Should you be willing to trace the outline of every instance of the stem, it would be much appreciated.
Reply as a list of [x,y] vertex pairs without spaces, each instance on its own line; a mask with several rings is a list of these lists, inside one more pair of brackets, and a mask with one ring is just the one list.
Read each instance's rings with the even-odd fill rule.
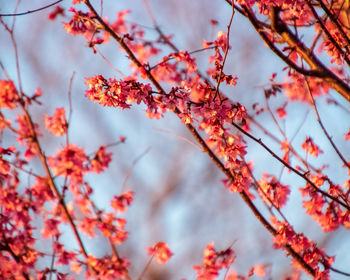
[[149,267],[153,259],[154,255],[153,254],[145,266],[139,277],[136,279],[141,280],[145,273]]
[[332,138],[328,133],[321,120],[318,110],[316,106],[316,103],[311,90],[309,83],[306,78],[307,77],[304,77],[307,89],[309,93],[312,103],[313,108],[316,115],[317,120],[327,138],[337,154],[347,168],[350,169],[350,165],[345,159],[337,147],[332,139]]
[[63,1],[64,0],[59,0],[55,2],[50,4],[37,9],[32,10],[28,10],[27,12],[16,13],[6,14],[0,14],[0,17],[5,17],[16,16],[20,16],[29,14],[33,13],[46,9],[59,3]]
[[[233,5],[232,6],[232,10],[231,17],[229,23],[227,27],[227,38],[226,47],[222,64],[220,68],[220,72],[218,77],[217,80],[217,85],[215,90],[214,101],[219,92],[219,88],[221,83],[221,77],[223,73],[223,69],[227,58],[227,56],[229,49],[229,38],[230,30],[233,18],[235,11]],[[219,97],[220,99],[220,94]]]

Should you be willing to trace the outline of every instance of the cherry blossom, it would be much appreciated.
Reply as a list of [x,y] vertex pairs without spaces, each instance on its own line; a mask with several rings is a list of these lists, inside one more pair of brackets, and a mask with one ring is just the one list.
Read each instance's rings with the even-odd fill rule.
[[5,108],[13,109],[17,107],[17,103],[19,100],[18,92],[13,82],[14,81],[6,80],[0,80],[0,107]]
[[45,117],[45,125],[48,130],[53,134],[57,136],[61,136],[67,132],[68,125],[66,120],[65,117],[65,109],[63,108],[56,108],[54,115],[52,117],[46,116]]
[[165,242],[158,242],[152,247],[148,247],[147,249],[148,255],[151,255],[155,257],[158,263],[163,264],[167,263],[172,256],[173,254],[170,249]]

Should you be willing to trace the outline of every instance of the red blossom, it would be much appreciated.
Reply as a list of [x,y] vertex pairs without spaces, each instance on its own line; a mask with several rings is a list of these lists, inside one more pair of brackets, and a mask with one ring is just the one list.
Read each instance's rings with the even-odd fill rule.
[[156,258],[157,262],[161,264],[165,264],[173,255],[173,254],[170,249],[165,242],[158,242],[152,247],[148,247],[147,249],[148,255],[152,255]]
[[[123,11],[119,11],[117,15],[117,20],[110,25],[113,31],[117,33],[118,34],[122,34],[126,33],[128,29],[126,25],[125,18],[125,16],[131,12],[131,10],[121,10]],[[109,36],[108,34],[107,36]]]
[[[319,48],[320,51],[326,51],[328,55],[332,58],[330,63],[334,63],[334,61],[337,65],[341,65],[344,64],[344,59],[343,55],[342,55],[334,44],[333,42],[337,44],[342,48],[346,46],[347,42],[339,30],[332,22],[328,21],[326,21],[325,25],[327,29],[332,37],[333,41],[331,41],[328,36],[323,35],[323,39],[322,43]],[[322,30],[319,24],[316,24],[315,27],[316,31]]]
[[111,158],[112,153],[107,153],[106,150],[106,146],[101,146],[95,154],[92,160],[91,161],[91,166],[90,171],[97,172],[95,173],[100,173],[104,171],[104,169],[108,167],[112,159]]
[[204,251],[203,265],[193,267],[197,274],[196,280],[211,280],[216,279],[219,275],[219,271],[224,268],[228,269],[235,259],[234,251],[229,248],[223,251],[218,252],[214,247],[214,243],[209,243]]
[[125,102],[127,102],[128,92],[131,90],[128,82],[120,82],[114,79],[110,79],[108,82],[101,74],[92,78],[86,78],[86,84],[89,85],[89,89],[86,92],[86,96],[90,99],[99,103],[104,106],[109,106],[118,107],[122,109],[129,108],[131,106]]
[[276,111],[278,115],[278,117],[282,119],[286,117],[287,115],[287,113],[285,109],[287,104],[286,102],[282,107],[277,108]]
[[33,185],[31,187],[27,192],[33,199],[34,201],[33,210],[38,213],[43,210],[44,204],[47,202],[52,201],[55,197],[55,196],[47,181],[43,179],[37,178],[36,179],[36,183]]
[[55,20],[58,15],[64,16],[64,8],[63,8],[59,5],[57,6],[56,6],[54,10],[50,13],[49,14],[48,18],[50,19],[48,20]]
[[16,150],[16,147],[15,146],[11,146],[5,149],[1,147],[0,148],[0,155],[9,155],[13,154]]
[[319,157],[317,156],[321,153],[323,153],[323,151],[319,149],[317,145],[314,143],[312,138],[310,137],[306,137],[306,140],[302,143],[302,147],[306,152],[315,157]]
[[254,265],[251,270],[252,270],[252,276],[253,274],[259,277],[265,277],[266,275],[266,265]]
[[[126,279],[128,276],[128,270],[129,262],[127,259],[115,256],[111,256],[107,255],[100,258],[97,258],[91,255],[88,255],[87,262],[90,268],[86,272],[86,278],[90,278],[90,277],[98,275],[102,279],[108,280],[121,279]],[[79,270],[76,264],[75,269]]]
[[82,183],[83,174],[87,171],[86,163],[88,158],[85,154],[83,149],[71,144],[65,146],[63,150],[59,151],[55,157],[47,157],[54,174],[58,176],[66,176],[71,178],[73,182],[78,184]]
[[15,86],[13,81],[9,80],[0,80],[0,108],[7,108],[12,109],[16,108],[20,98],[19,97],[18,92]]
[[44,238],[57,237],[61,234],[58,227],[60,223],[60,221],[56,219],[50,218],[52,219],[46,219],[45,222],[45,226],[41,231],[42,237]]
[[345,135],[345,140],[350,140],[350,127],[349,130]]
[[281,142],[281,150],[284,151],[284,156],[283,154],[282,160],[286,162],[287,163],[289,163],[290,149],[290,144],[288,140],[287,140],[283,142]]
[[55,242],[53,246],[54,251],[57,256],[58,254],[58,258],[55,264],[56,265],[67,265],[77,260],[77,254],[73,252],[67,251],[64,249],[64,245],[58,242]]
[[111,239],[114,245],[115,244],[120,244],[126,241],[128,237],[128,232],[126,231],[120,230],[115,231],[111,236]]
[[[227,46],[228,42],[227,37],[227,33],[222,31],[219,31],[217,35],[217,39],[214,42],[215,46],[219,47],[223,50],[221,51],[226,51]],[[231,46],[228,47],[231,48]]]
[[258,191],[264,201],[269,204],[273,203],[272,204],[279,208],[284,207],[288,199],[288,194],[289,196],[290,192],[289,186],[281,184],[281,183],[277,181],[275,176],[267,175],[269,174],[264,173],[262,177],[262,180],[258,181],[259,185],[259,187]]
[[[17,119],[16,121],[18,124],[18,128],[17,141],[22,145],[26,145],[27,148],[24,155],[28,159],[30,159],[38,154],[38,148],[35,142],[36,140],[31,129],[31,125],[30,122],[25,115],[17,115]],[[35,134],[37,138],[38,137],[41,136],[38,125],[34,123],[33,125],[35,130]]]
[[72,262],[70,266],[71,270],[77,274],[80,274],[82,270],[82,264],[78,263],[76,263]]
[[97,228],[98,222],[99,222],[97,218],[84,217],[81,222],[79,226],[79,228],[83,233],[87,234],[91,238],[95,236],[95,229]]
[[122,213],[126,211],[128,206],[132,203],[134,194],[135,193],[131,191],[127,191],[119,196],[114,196],[112,200],[111,201],[111,206],[120,213]]
[[236,85],[237,85],[237,81],[238,77],[234,77],[231,75],[225,75],[224,73],[224,77],[220,80],[223,81],[225,81],[227,85],[230,85],[232,87]]
[[126,219],[116,218],[114,213],[105,213],[104,215],[100,215],[99,220],[97,224],[97,227],[101,232],[104,236],[109,237],[112,241],[112,242],[116,244],[120,244],[126,241],[129,233],[123,230],[126,223]]
[[57,136],[61,136],[66,133],[68,128],[68,124],[65,118],[65,109],[63,108],[56,108],[54,115],[50,117],[46,115],[45,118],[45,127],[53,134]]
[[0,157],[0,178],[3,177],[3,178],[7,176],[9,174],[10,170],[10,163],[6,160]]
[[[92,18],[91,19],[92,15],[90,12],[85,13],[81,11],[77,11],[72,7],[68,10],[73,13],[73,15],[71,19],[68,23],[65,23],[64,28],[67,32],[73,35],[76,35],[80,34],[84,36],[89,41],[91,45],[91,41],[97,31],[97,28]],[[94,43],[100,40],[105,41],[101,38],[96,38],[95,39]]]
[[[293,81],[283,83],[282,88],[284,89],[287,96],[290,100],[296,100],[309,103],[311,104],[311,100],[309,90],[306,84],[305,78],[302,74],[292,73],[294,74],[289,74],[289,78]],[[329,86],[323,79],[315,77],[309,77],[308,80],[309,86],[312,93],[313,97],[322,96],[320,95],[328,94],[329,90]]]
[[[324,231],[333,231],[339,228],[341,224],[346,224],[348,219],[344,218],[344,212],[342,212],[338,204],[333,201],[328,203],[325,197],[324,197],[319,193],[314,191],[309,185],[304,188],[300,189],[304,198],[308,196],[309,200],[303,200],[303,206],[306,210],[306,213],[312,217],[316,221],[317,221]],[[335,197],[338,197],[340,193],[341,187],[334,185],[330,187],[328,193]],[[311,176],[311,177],[316,186],[320,187],[324,182],[325,178],[321,175],[317,176]]]
[[197,66],[194,58],[191,58],[190,54],[188,52],[184,51],[180,51],[179,53],[174,53],[173,55],[175,59],[179,62],[185,62],[187,66],[187,69],[188,73],[191,73],[196,71],[197,70]]
[[[329,274],[329,270],[327,269],[335,259],[326,255],[322,250],[318,249],[315,243],[311,240],[306,238],[303,234],[299,234],[295,233],[293,227],[286,222],[282,222],[278,221],[276,217],[271,217],[272,224],[276,227],[278,234],[274,237],[275,247],[278,248],[289,245],[302,257],[305,262],[313,268],[318,276],[317,279],[328,279]],[[293,263],[298,269],[301,269],[300,263],[294,260]],[[323,265],[327,268],[321,272],[318,265]]]

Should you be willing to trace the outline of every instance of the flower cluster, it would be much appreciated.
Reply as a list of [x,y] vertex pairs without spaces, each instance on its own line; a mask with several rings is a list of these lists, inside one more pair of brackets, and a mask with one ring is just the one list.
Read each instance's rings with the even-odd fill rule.
[[[315,191],[310,185],[306,185],[306,187],[300,189],[303,197],[310,198],[307,200],[303,201],[303,206],[306,210],[306,213],[313,217],[314,220],[318,222],[324,231],[333,231],[339,228],[340,224],[345,226],[343,227],[350,228],[350,217],[347,210],[342,210],[338,202],[332,201],[327,201],[327,199],[324,195],[320,193]],[[333,184],[328,178],[327,176],[320,174],[315,175],[311,174],[310,177],[313,183],[319,188],[323,186],[327,181],[330,186],[328,190],[329,194],[337,198],[347,201],[349,200],[349,194],[343,194],[343,190],[341,186]],[[343,185],[347,188],[347,182]]]
[[[38,125],[34,123],[32,125],[31,121],[27,115],[17,115],[17,119],[16,121],[18,124],[18,129],[17,140],[21,145],[25,145],[27,149],[26,150],[24,156],[28,159],[30,159],[38,154],[38,148],[36,144],[36,137],[37,139],[41,135],[39,131],[39,127]],[[34,127],[35,133],[32,130],[32,126]]]
[[7,80],[0,80],[0,108],[6,108],[13,109],[17,107],[17,104],[19,100],[19,97],[18,92],[15,86],[13,81]]
[[291,100],[295,100],[304,102],[312,104],[309,91],[309,89],[314,97],[321,96],[325,94],[328,94],[329,90],[329,86],[323,79],[319,78],[311,77],[313,78],[308,78],[308,87],[305,78],[303,75],[295,73],[289,73],[289,80],[281,85],[285,91],[286,96]]
[[[327,53],[331,58],[331,63],[335,63],[339,65],[345,64],[344,63],[344,58],[343,56],[336,47],[333,43],[327,36],[323,36],[323,40],[321,45],[320,46],[320,50],[322,51],[326,51]],[[332,37],[336,43],[337,44],[342,48],[346,46],[347,44],[346,40],[342,35],[340,31],[335,27],[334,23],[330,22],[326,22],[326,27]],[[321,30],[320,26],[316,25],[315,27],[316,31],[317,31]]]
[[306,140],[301,144],[302,148],[309,154],[315,157],[318,157],[319,154],[324,152],[312,141],[314,140],[310,137],[306,137]]
[[167,263],[170,258],[171,258],[173,254],[170,249],[165,242],[158,242],[152,247],[147,247],[148,255],[151,255],[155,257],[158,263],[163,264]]
[[71,179],[75,184],[81,184],[83,180],[83,175],[88,169],[86,163],[88,159],[84,152],[84,150],[73,144],[68,144],[63,150],[59,151],[55,157],[48,157],[49,163],[53,171],[54,175],[59,176],[67,177]]
[[77,11],[72,7],[68,10],[73,13],[72,19],[69,21],[70,22],[65,24],[64,29],[69,33],[73,35],[81,34],[87,37],[95,32],[96,32],[96,27],[94,23],[91,18],[92,14],[90,13],[84,13],[80,11]]
[[289,186],[284,185],[277,181],[275,176],[267,175],[269,174],[264,173],[263,176],[262,180],[258,181],[259,185],[258,193],[259,193],[264,201],[268,204],[272,204],[276,207],[279,208],[283,207],[286,203],[288,199],[288,194],[289,196],[290,192]]
[[65,109],[63,108],[56,108],[54,115],[52,117],[46,116],[45,117],[45,125],[48,130],[53,134],[57,136],[61,136],[66,133],[68,128],[68,124],[65,118]]
[[[302,257],[304,261],[316,271],[316,279],[323,280],[329,280],[329,268],[334,261],[334,257],[330,257],[325,254],[322,250],[318,249],[316,244],[311,240],[307,238],[302,234],[298,234],[294,231],[293,227],[286,222],[282,222],[278,221],[276,217],[272,217],[271,220],[273,224],[276,228],[278,233],[273,239],[275,248],[280,248],[286,245],[290,246]],[[301,269],[300,264],[293,259],[293,263],[296,267]],[[324,270],[319,269],[321,264],[324,268]]]
[[[119,257],[106,255],[100,258],[97,258],[89,254],[87,263],[88,267],[87,271],[85,275],[87,279],[93,279],[97,276],[101,278],[106,280],[121,279],[125,279],[128,274],[128,268],[130,264],[128,260]],[[79,266],[76,266],[76,269],[79,270]]]
[[219,275],[220,270],[225,268],[228,269],[235,259],[235,255],[233,249],[229,248],[223,251],[217,251],[214,247],[214,243],[209,243],[204,251],[203,265],[193,267],[197,274],[197,280],[211,280],[216,279]]
[[114,196],[111,201],[111,206],[120,213],[122,213],[126,211],[128,206],[133,202],[133,198],[134,192],[130,191],[128,191],[118,196]]
[[106,146],[101,146],[95,154],[90,162],[91,165],[90,170],[91,171],[98,173],[100,173],[104,171],[109,165],[112,159],[112,157],[111,159],[112,153],[107,153],[106,148]]
[[48,19],[51,20],[55,20],[58,15],[64,16],[64,8],[62,8],[62,7],[58,5],[59,6],[56,6],[54,10],[48,15]]

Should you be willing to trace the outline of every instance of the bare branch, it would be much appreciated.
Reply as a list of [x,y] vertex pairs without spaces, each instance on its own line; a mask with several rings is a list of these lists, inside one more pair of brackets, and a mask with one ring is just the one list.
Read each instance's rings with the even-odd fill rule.
[[59,0],[55,2],[50,4],[37,9],[31,10],[26,11],[28,12],[14,13],[4,14],[0,14],[0,17],[6,17],[19,16],[26,15],[40,11],[46,9],[55,5],[63,1],[64,0]]

